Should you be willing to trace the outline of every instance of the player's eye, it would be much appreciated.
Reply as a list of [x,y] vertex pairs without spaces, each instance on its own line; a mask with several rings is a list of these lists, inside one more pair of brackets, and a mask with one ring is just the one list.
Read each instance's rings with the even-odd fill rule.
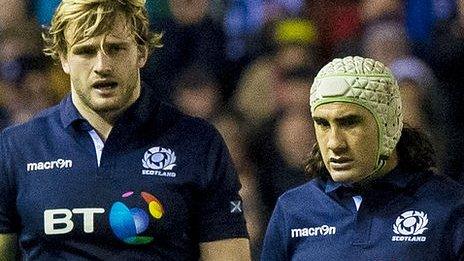
[[358,116],[349,116],[345,118],[342,118],[340,121],[340,125],[346,127],[352,127],[356,126],[362,122],[362,118]]
[[330,127],[330,124],[327,120],[319,118],[315,118],[314,121],[317,126],[326,128]]
[[89,47],[79,47],[74,49],[73,52],[76,55],[85,55],[83,56],[92,55],[96,53],[96,52],[95,48]]
[[119,45],[110,45],[108,48],[108,52],[113,54],[116,53],[120,52],[126,49],[123,46]]

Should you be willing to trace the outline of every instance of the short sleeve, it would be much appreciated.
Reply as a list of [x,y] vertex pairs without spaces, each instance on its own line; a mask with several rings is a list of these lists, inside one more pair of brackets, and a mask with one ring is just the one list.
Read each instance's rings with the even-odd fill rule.
[[287,260],[287,252],[286,241],[287,239],[284,234],[285,228],[285,220],[281,206],[281,202],[278,201],[272,215],[265,234],[262,251],[261,258],[262,261],[276,261]]
[[8,160],[9,153],[7,149],[4,132],[0,136],[0,190],[2,194],[0,201],[0,234],[11,233],[16,233],[17,231],[15,221],[17,222],[16,214],[15,195],[15,191],[12,178],[9,169],[10,164]]
[[197,232],[199,242],[208,242],[231,238],[248,238],[247,230],[243,212],[242,200],[239,195],[239,191],[241,187],[236,171],[232,163],[230,155],[226,146],[220,134],[214,129],[214,134],[206,156],[206,175],[203,177],[207,180],[205,187],[200,191],[195,201],[195,219],[196,223],[194,227]]

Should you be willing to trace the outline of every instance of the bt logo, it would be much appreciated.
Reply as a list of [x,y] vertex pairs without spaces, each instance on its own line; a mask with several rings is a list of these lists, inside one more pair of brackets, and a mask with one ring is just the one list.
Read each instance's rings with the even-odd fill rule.
[[[157,198],[151,194],[146,192],[141,192],[140,197],[148,204],[145,210],[141,208],[130,208],[120,201],[115,202],[112,206],[109,215],[109,222],[112,230],[116,237],[128,244],[135,245],[147,244],[153,241],[153,237],[147,236],[138,236],[142,233],[147,230],[150,220],[149,215],[155,219],[161,219],[164,214],[163,206]],[[63,208],[64,209],[50,209],[44,211],[44,231],[46,235],[52,235],[65,234],[70,232],[74,229],[73,215],[78,214],[82,216],[83,229],[85,233],[93,233],[95,229],[94,220],[95,215],[105,213],[105,209],[101,208],[76,208],[71,210]],[[121,198],[128,198],[135,194],[132,190],[123,194]],[[148,210],[148,215],[146,210]]]
[[[137,236],[144,232],[148,227],[150,219],[146,211],[140,208],[133,208],[129,209],[124,203],[118,201],[112,205],[109,217],[111,227],[116,236],[127,244],[136,245],[150,243],[153,239],[153,237],[147,236]],[[143,200],[148,204],[148,211],[153,218],[160,219],[164,213],[163,207],[158,199],[149,193],[145,192],[141,192],[140,195]],[[135,192],[129,191],[122,195],[123,198],[127,198],[133,195]]]
[[72,219],[73,214],[82,214],[83,224],[83,228],[85,233],[94,233],[94,214],[101,214],[106,211],[102,208],[76,208],[71,210],[67,209],[52,209],[44,211],[44,230],[46,235],[50,235],[65,234],[70,232],[73,230],[74,226]]

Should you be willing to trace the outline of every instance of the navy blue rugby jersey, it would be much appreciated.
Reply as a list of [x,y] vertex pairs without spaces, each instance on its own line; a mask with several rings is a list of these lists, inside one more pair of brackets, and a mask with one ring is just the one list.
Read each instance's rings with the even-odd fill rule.
[[[265,261],[282,260],[428,260],[461,260],[464,256],[464,188],[446,177],[428,173],[406,173],[397,168],[384,177],[376,181],[370,189],[360,192],[354,192],[340,184],[318,178],[285,193],[280,197],[272,215],[265,237],[261,260]],[[361,195],[363,199],[358,211],[353,200],[353,195]]]
[[203,120],[184,115],[167,104],[155,102],[143,90],[143,95],[122,116],[116,123],[106,142],[101,155],[100,167],[97,163],[95,146],[89,133],[90,125],[80,116],[69,97],[26,124],[6,129],[0,136],[0,189],[2,193],[0,204],[0,233],[17,233],[22,254],[25,259],[52,260],[56,259],[77,260],[81,259],[142,260],[197,260],[199,255],[198,243],[240,237],[248,237],[239,194],[240,184],[224,142],[216,130]]

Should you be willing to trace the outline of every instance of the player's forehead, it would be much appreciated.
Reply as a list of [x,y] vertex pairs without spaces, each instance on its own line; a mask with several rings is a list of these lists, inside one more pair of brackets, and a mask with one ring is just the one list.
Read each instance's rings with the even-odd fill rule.
[[123,13],[117,12],[113,22],[105,25],[103,23],[107,23],[110,21],[103,21],[97,26],[101,26],[106,30],[98,30],[99,34],[92,35],[89,37],[82,33],[82,30],[86,31],[85,30],[89,28],[80,28],[83,26],[81,24],[73,23],[74,22],[69,23],[65,30],[65,38],[68,45],[68,49],[76,45],[80,45],[84,44],[87,45],[100,44],[103,38],[104,38],[105,43],[124,43],[134,41],[135,43],[134,34],[131,27],[128,22],[127,17],[122,14]]
[[355,116],[362,117],[367,117],[371,114],[367,109],[357,104],[345,102],[333,102],[331,103],[321,104],[314,110],[313,114],[313,118],[318,118],[330,120],[342,119],[343,118]]

